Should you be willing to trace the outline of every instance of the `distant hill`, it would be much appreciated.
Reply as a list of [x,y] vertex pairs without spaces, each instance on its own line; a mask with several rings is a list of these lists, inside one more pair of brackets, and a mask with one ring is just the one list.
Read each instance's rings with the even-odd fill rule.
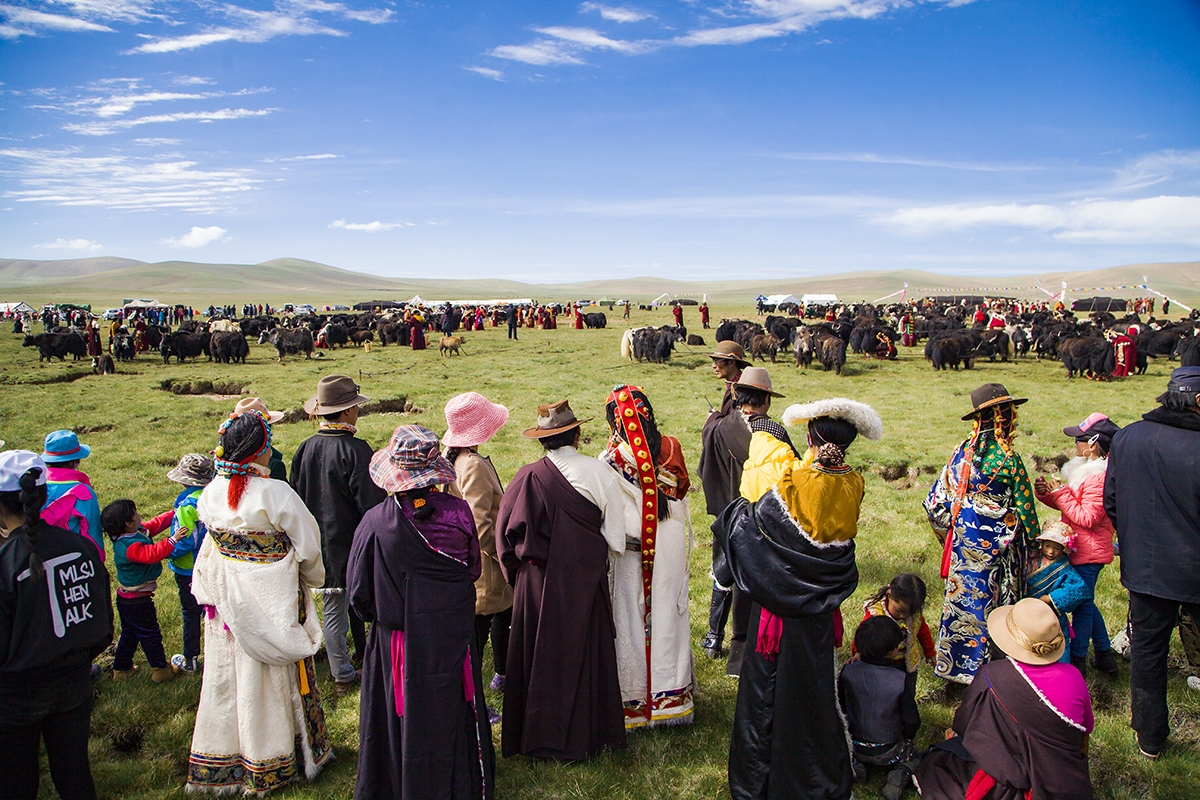
[[[129,259],[101,257],[57,261],[0,260],[0,299],[36,302],[73,299],[105,305],[115,304],[121,297],[150,297],[192,304],[258,302],[347,303],[379,299],[406,299],[417,293],[429,299],[485,299],[498,298],[575,299],[607,297],[645,303],[663,293],[709,295],[714,302],[747,304],[758,294],[834,293],[845,299],[876,299],[900,290],[908,282],[910,295],[921,296],[942,291],[967,291],[1042,297],[1036,290],[1005,291],[1004,287],[1042,286],[1056,293],[1064,280],[1071,289],[1099,287],[1097,291],[1079,292],[1075,294],[1106,294],[1105,287],[1141,284],[1145,274],[1154,288],[1193,306],[1200,301],[1200,262],[1125,265],[1093,270],[1006,277],[950,276],[914,270],[876,270],[787,279],[692,281],[645,277],[548,284],[530,284],[502,279],[455,279],[387,277],[358,272],[296,258],[281,258],[254,265],[214,264],[174,261],[147,263]],[[1110,290],[1116,296],[1133,296],[1132,290]]]

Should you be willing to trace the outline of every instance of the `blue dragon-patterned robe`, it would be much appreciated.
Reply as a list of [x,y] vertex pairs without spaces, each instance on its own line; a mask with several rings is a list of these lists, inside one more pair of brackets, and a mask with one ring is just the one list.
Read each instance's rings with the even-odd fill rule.
[[1040,532],[1032,487],[1020,456],[1010,449],[1006,453],[990,431],[981,433],[971,466],[967,489],[956,519],[951,520],[962,463],[971,440],[961,443],[923,502],[932,526],[940,536],[951,536],[950,557],[941,622],[936,643],[935,674],[950,681],[969,684],[988,656],[987,615],[996,607],[1013,603],[1021,596],[1025,554]]
[[[1061,558],[1037,570],[1036,563],[1031,567],[1031,574],[1026,578],[1025,593],[1027,597],[1041,598],[1048,595],[1057,614],[1064,639],[1069,643],[1071,634],[1067,615],[1075,610],[1081,604],[1093,596],[1092,592],[1064,554]],[[1066,647],[1059,661],[1070,662],[1070,647]]]

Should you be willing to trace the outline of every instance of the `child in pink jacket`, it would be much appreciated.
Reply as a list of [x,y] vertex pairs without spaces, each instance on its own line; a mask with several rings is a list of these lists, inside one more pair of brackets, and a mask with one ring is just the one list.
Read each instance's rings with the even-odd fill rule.
[[[1070,527],[1075,536],[1074,549],[1069,555],[1069,560],[1093,594],[1098,577],[1104,566],[1112,562],[1114,530],[1104,509],[1103,496],[1108,451],[1113,436],[1120,428],[1103,414],[1093,413],[1078,425],[1065,428],[1063,433],[1076,439],[1076,457],[1064,464],[1062,474],[1065,484],[1053,478],[1038,477],[1034,486],[1038,501],[1060,511],[1062,522]],[[1095,668],[1110,675],[1118,671],[1104,620],[1094,600],[1087,600],[1076,608],[1072,618],[1071,662],[1085,674],[1089,642],[1095,643]]]

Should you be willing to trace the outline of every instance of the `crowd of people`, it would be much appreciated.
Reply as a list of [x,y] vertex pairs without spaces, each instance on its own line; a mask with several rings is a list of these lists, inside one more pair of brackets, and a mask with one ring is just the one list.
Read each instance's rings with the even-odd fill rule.
[[[134,680],[139,646],[155,684],[194,674],[202,681],[185,777],[188,792],[260,793],[317,776],[332,757],[314,658],[323,646],[337,697],[359,695],[357,798],[494,797],[496,768],[492,728],[500,725],[500,756],[577,761],[626,746],[629,731],[695,722],[697,686],[689,616],[689,567],[695,546],[688,496],[692,478],[679,441],[664,431],[645,387],[617,384],[606,397],[603,422],[578,417],[567,399],[541,405],[524,434],[545,452],[504,482],[485,450],[509,419],[509,409],[471,391],[446,402],[444,436],[420,425],[401,425],[378,451],[356,434],[364,395],[351,377],[329,374],[303,406],[317,427],[287,462],[271,440],[281,416],[258,398],[241,399],[219,426],[211,453],[185,453],[164,477],[180,488],[172,508],[147,519],[129,498],[100,500],[83,466],[92,451],[70,430],[47,434],[42,452],[0,451],[0,781],[18,799],[37,795],[39,742],[44,741],[52,778],[62,798],[96,797],[86,754],[96,659],[117,637],[111,679]],[[932,485],[923,507],[941,544],[942,611],[934,629],[924,619],[928,587],[916,573],[897,574],[853,613],[852,658],[839,667],[844,604],[859,586],[854,543],[867,484],[846,457],[857,438],[881,439],[884,423],[870,406],[844,397],[797,403],[772,419],[772,403],[784,397],[735,342],[719,342],[710,358],[725,395],[704,423],[697,476],[714,530],[709,628],[697,649],[739,680],[729,745],[729,789],[735,800],[770,797],[847,798],[872,769],[887,770],[885,797],[896,800],[913,784],[926,798],[1091,797],[1087,739],[1094,723],[1086,673],[1117,673],[1116,651],[1130,660],[1132,723],[1141,755],[1155,759],[1168,742],[1167,651],[1179,614],[1200,615],[1200,405],[1200,368],[1176,368],[1157,407],[1123,428],[1099,411],[1062,431],[1076,452],[1057,476],[1031,476],[1013,445],[1022,399],[995,382],[976,388],[963,418],[971,430]],[[959,703],[952,727],[921,751],[917,677],[924,661]],[[1097,579],[1117,553],[1129,603],[1127,630],[1112,639],[1094,598]],[[182,652],[167,657],[154,601],[165,560],[175,578],[182,614]],[[588,424],[607,429],[598,456],[579,451]],[[500,709],[487,706],[485,688],[503,693]]]

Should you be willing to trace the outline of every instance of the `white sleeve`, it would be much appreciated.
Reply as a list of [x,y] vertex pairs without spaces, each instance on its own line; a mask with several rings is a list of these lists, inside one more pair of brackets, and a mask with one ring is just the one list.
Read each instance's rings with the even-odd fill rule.
[[596,472],[600,479],[601,495],[598,499],[602,515],[601,533],[612,551],[619,553],[624,552],[627,537],[640,541],[640,526],[635,523],[631,531],[627,518],[622,489],[617,483],[617,478],[609,466],[597,462],[597,466],[603,469]]
[[264,493],[264,509],[275,527],[286,532],[298,557],[300,578],[303,584],[311,588],[323,586],[325,582],[325,571],[322,558],[320,532],[317,521],[296,492],[283,482],[274,481],[270,491]]

